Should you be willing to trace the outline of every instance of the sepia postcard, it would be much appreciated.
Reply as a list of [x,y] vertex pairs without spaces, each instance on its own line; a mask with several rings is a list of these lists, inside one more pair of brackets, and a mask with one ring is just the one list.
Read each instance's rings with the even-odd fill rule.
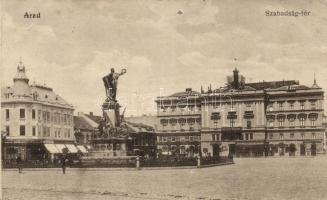
[[0,12],[1,135],[1,153],[0,200],[86,200],[93,199],[134,200],[138,199],[169,200],[327,200],[327,123],[325,91],[327,83],[327,0],[103,0],[0,0]]

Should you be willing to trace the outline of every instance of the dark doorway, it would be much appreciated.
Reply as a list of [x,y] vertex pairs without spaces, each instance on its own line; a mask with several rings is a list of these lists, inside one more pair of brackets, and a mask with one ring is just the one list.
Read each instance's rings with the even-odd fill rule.
[[236,145],[234,144],[230,144],[229,147],[229,156],[235,156],[236,149]]
[[219,144],[213,144],[213,156],[215,157],[219,157],[220,149],[220,148]]
[[279,154],[280,156],[284,156],[285,154],[285,145],[282,143],[281,143],[277,146],[279,146]]
[[316,145],[317,144],[313,143],[311,145],[311,156],[316,156]]
[[301,156],[305,156],[305,144],[301,144],[300,147],[300,154]]
[[295,144],[290,144],[289,149],[289,156],[295,156],[296,148]]

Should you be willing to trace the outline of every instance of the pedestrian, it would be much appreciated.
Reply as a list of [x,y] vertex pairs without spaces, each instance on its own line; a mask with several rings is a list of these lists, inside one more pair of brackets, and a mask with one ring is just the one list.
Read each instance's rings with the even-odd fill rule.
[[62,171],[64,175],[65,174],[67,161],[66,155],[63,155],[62,158],[61,163],[62,167]]
[[23,165],[22,159],[20,154],[18,154],[16,158],[16,163],[18,168],[18,172],[21,173],[22,173],[22,163]]

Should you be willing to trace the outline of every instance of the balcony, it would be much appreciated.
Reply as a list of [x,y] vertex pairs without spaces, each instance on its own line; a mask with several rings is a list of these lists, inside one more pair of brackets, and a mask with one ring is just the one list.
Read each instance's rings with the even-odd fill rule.
[[225,133],[223,132],[228,133],[241,133],[242,131],[242,127],[222,127],[221,130],[222,133]]
[[254,116],[253,111],[245,111],[244,114],[244,118],[246,119],[250,119],[254,118]]

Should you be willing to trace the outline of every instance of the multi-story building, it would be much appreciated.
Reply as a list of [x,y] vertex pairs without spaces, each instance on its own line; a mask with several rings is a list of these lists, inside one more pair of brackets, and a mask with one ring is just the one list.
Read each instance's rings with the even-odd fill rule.
[[233,76],[228,76],[226,86],[215,89],[209,89],[198,93],[188,89],[184,92],[164,97],[158,97],[156,101],[158,108],[158,130],[157,135],[158,149],[169,155],[171,151],[182,153],[182,146],[199,146],[199,138],[201,134],[201,152],[203,156],[229,155],[240,156],[254,156],[313,155],[324,152],[325,138],[325,131],[322,124],[324,109],[323,110],[324,92],[315,82],[312,87],[301,85],[295,80],[251,83],[246,83],[244,78],[235,68]]
[[317,85],[315,81],[312,87],[300,85],[298,81],[282,81],[251,83],[245,83],[244,78],[240,77],[236,68],[234,74],[225,87],[202,93],[202,123],[202,136],[201,141],[202,153],[212,155],[225,154],[240,156],[244,156],[307,155],[315,155],[323,152],[324,138],[324,131],[322,125],[324,93],[322,89]]
[[4,140],[3,157],[6,160],[14,159],[19,153],[24,160],[36,160],[54,158],[56,154],[62,153],[62,148],[67,148],[72,153],[78,152],[74,145],[73,118],[74,108],[49,87],[34,84],[30,86],[29,80],[25,73],[25,66],[20,62],[17,68],[17,74],[13,80],[14,83],[12,87],[4,87],[1,91],[1,126],[2,130],[5,134]]
[[199,153],[200,149],[200,145],[201,115],[201,108],[200,93],[194,91],[193,92],[191,88],[187,88],[186,91],[173,94],[169,96],[161,96],[156,99],[157,107],[157,115],[158,119],[157,126],[157,147],[160,154],[167,155],[177,155],[194,156]]

